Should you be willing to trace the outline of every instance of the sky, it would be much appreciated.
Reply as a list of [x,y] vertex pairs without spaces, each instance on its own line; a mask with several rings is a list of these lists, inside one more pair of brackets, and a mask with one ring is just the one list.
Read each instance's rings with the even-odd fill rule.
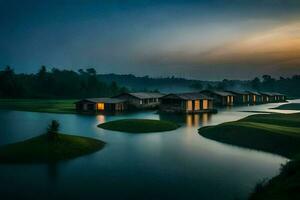
[[207,80],[238,79],[250,79],[265,74],[269,74],[276,77],[300,74],[300,0],[195,0],[146,0],[97,0],[0,0],[0,69],[9,64],[17,72],[33,73],[37,71],[41,65],[45,65],[49,68],[76,69],[93,67],[100,73],[134,74],[138,76],[148,75],[154,77],[176,76],[186,78]]

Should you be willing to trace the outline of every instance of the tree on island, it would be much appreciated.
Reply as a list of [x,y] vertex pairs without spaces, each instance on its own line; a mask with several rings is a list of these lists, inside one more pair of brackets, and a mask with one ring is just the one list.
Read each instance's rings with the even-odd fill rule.
[[52,120],[50,124],[48,126],[47,131],[47,135],[49,139],[50,140],[52,141],[57,139],[58,137],[58,133],[60,126],[59,122],[56,120]]

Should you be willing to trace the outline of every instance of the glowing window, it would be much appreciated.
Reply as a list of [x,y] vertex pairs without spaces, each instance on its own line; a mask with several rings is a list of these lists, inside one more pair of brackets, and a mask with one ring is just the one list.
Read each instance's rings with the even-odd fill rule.
[[189,100],[187,102],[187,110],[191,111],[192,109],[192,102],[193,101]]
[[104,103],[98,103],[97,106],[97,110],[104,110]]
[[256,95],[253,95],[253,101],[256,102]]
[[227,103],[230,103],[230,96],[227,96]]
[[200,101],[199,100],[195,100],[195,110],[200,110]]
[[233,98],[235,97],[231,96],[231,104],[233,102]]
[[203,100],[203,109],[208,109],[208,100]]

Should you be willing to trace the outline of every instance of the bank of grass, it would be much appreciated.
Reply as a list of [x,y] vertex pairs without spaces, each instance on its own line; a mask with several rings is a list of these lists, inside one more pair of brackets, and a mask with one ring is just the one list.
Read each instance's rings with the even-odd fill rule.
[[291,159],[291,161],[282,167],[280,174],[269,181],[265,183],[258,184],[255,188],[254,192],[251,194],[250,199],[254,200],[269,199],[300,199],[300,195],[299,191],[300,187],[300,113],[295,114],[265,114],[253,115],[234,122],[225,123],[215,126],[200,128],[199,133],[203,136],[218,141],[230,144],[253,149],[261,150],[281,155]]
[[112,121],[101,124],[98,125],[98,127],[109,130],[124,132],[133,133],[143,133],[158,132],[169,131],[177,129],[179,125],[173,122],[161,120],[141,119],[124,119],[120,120]]
[[300,110],[300,103],[290,103],[288,104],[284,104],[274,108],[272,109],[287,110]]
[[77,101],[72,99],[66,100],[54,100],[34,99],[0,99],[0,109],[4,109],[22,111],[40,112],[55,113],[62,113],[71,114],[76,113],[74,102]]
[[74,158],[95,152],[103,148],[106,145],[103,141],[85,137],[62,134],[59,134],[55,140],[49,140],[47,134],[36,137],[20,142],[3,146],[0,147],[0,163],[46,163],[57,162],[62,160],[66,160]]

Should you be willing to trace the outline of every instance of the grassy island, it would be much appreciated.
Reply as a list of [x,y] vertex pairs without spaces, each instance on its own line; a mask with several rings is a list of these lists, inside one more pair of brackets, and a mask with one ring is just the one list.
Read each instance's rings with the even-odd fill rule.
[[76,113],[74,102],[77,100],[57,100],[27,99],[0,99],[0,109],[5,109],[23,111],[39,112],[56,113]]
[[273,109],[288,110],[300,110],[300,103],[290,103],[288,104],[284,104],[274,108]]
[[260,150],[278,154],[287,157],[293,160],[282,167],[280,174],[269,181],[265,183],[261,183],[257,185],[254,192],[250,198],[254,200],[261,199],[300,199],[299,189],[300,187],[300,113],[295,114],[263,114],[253,115],[237,121],[225,123],[219,125],[200,128],[199,133],[203,136],[218,141],[238,146]]
[[20,142],[12,144],[7,145],[0,147],[0,163],[44,163],[55,162],[74,158],[95,152],[103,148],[105,144],[104,142],[99,140],[78,136],[69,135],[63,134],[58,134],[56,140],[49,140],[48,136],[46,134],[36,137]]
[[126,132],[131,133],[141,133],[158,132],[169,131],[177,129],[179,125],[173,122],[161,120],[141,119],[121,119],[123,120],[119,120],[103,123],[104,124],[99,124],[98,127],[105,129],[116,131]]

